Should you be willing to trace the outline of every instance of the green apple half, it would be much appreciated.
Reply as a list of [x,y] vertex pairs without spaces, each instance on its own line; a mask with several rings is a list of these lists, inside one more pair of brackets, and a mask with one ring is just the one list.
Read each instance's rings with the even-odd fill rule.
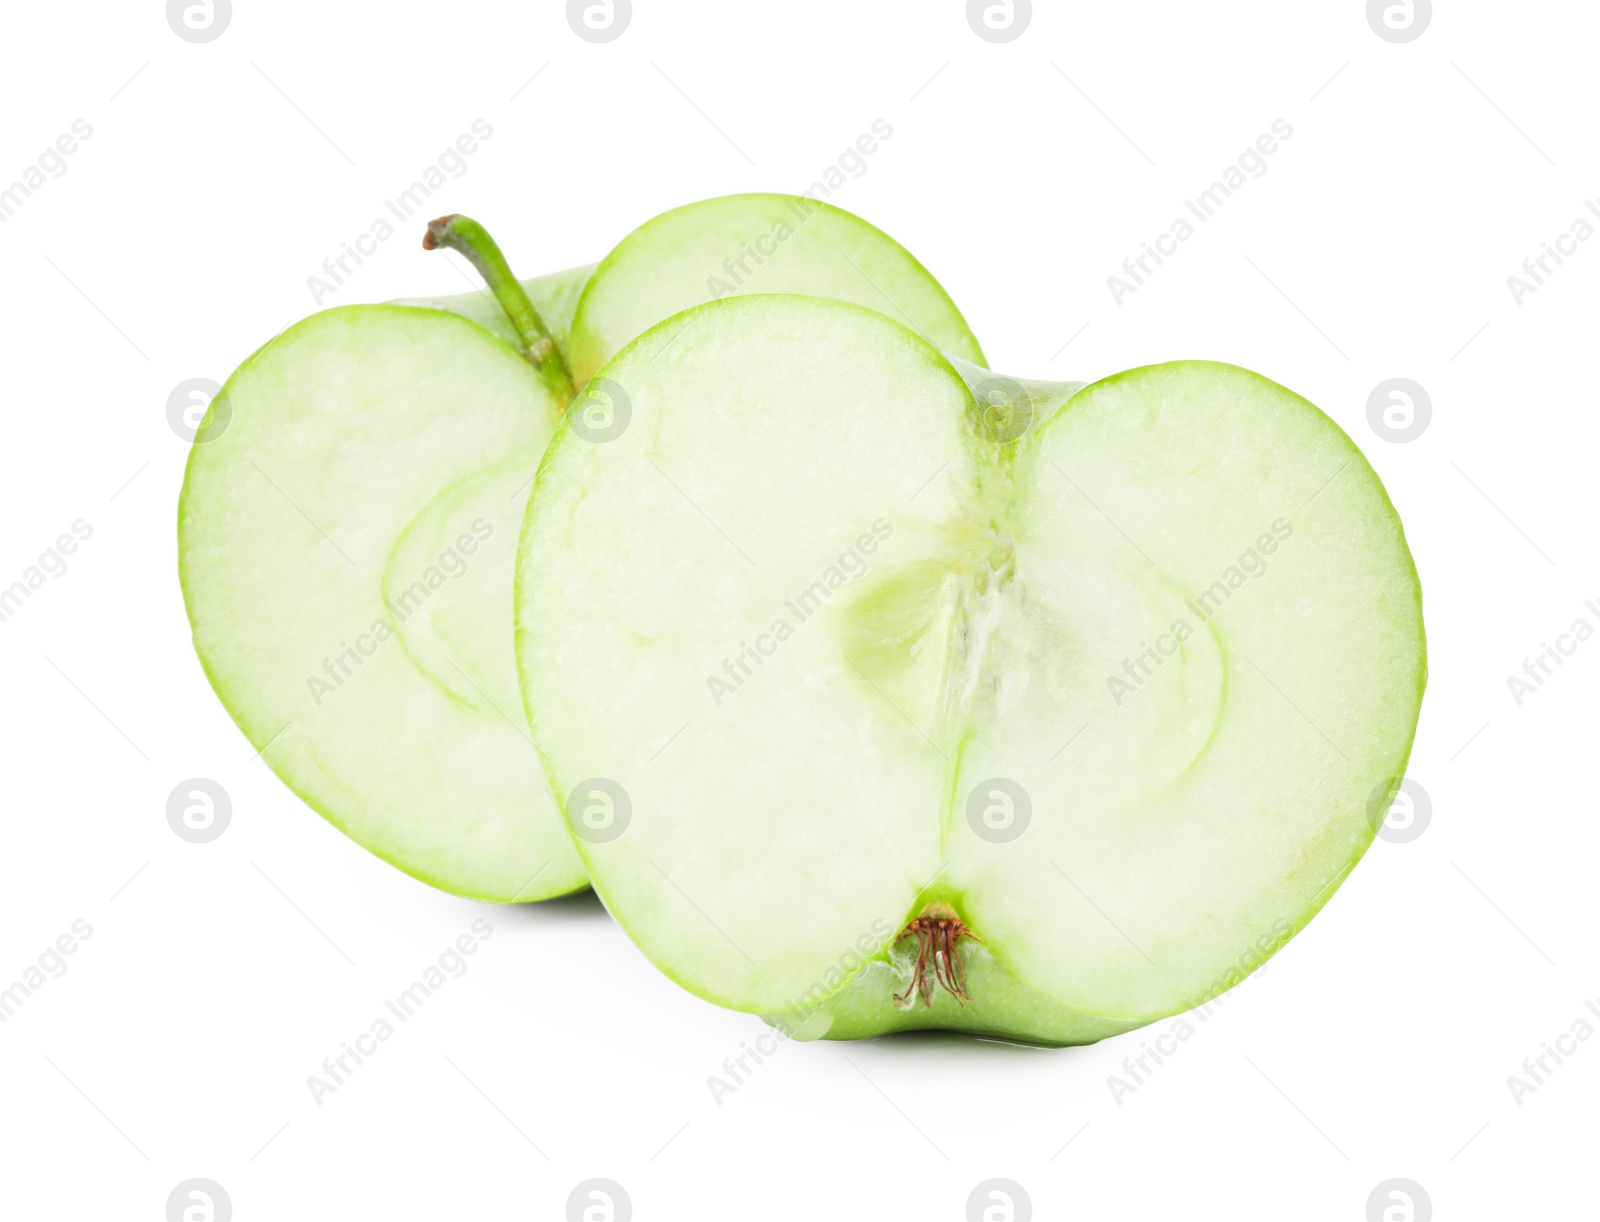
[[851,1038],[922,1026],[961,1028],[1056,1043],[1090,1042],[1195,1005],[1237,982],[1311,919],[1373,838],[1372,803],[1404,771],[1426,676],[1419,585],[1398,518],[1372,468],[1335,423],[1293,392],[1241,368],[1194,360],[1134,369],[1092,384],[1031,384],[956,365],[899,323],[854,306],[793,296],[754,296],[692,308],[629,345],[601,373],[633,406],[630,428],[602,444],[563,431],[545,457],[530,500],[519,556],[517,651],[528,718],[593,884],[619,923],[662,970],[705,999],[766,1016],[801,1037]]
[[[517,284],[492,240],[467,218],[444,218],[430,227],[430,240],[465,253],[485,275],[491,293],[327,310],[291,327],[248,359],[219,392],[190,456],[179,511],[179,573],[197,652],[222,702],[265,760],[290,788],[358,843],[412,875],[448,891],[490,901],[530,901],[570,892],[587,881],[538,764],[516,684],[512,623],[516,542],[533,474],[572,394],[564,348],[580,293],[616,279],[650,288],[661,300],[701,300],[702,283],[675,267],[653,269],[651,247],[637,242],[594,274],[583,268]],[[940,316],[950,300],[925,272],[921,281],[897,280],[901,300],[921,315]],[[880,258],[851,229],[849,252],[869,269],[910,259],[894,241],[858,221],[885,249]],[[730,218],[728,201],[708,202],[707,231],[720,234]],[[790,271],[828,250],[824,242],[785,251]],[[963,351],[977,348],[962,324],[954,335]],[[748,197],[760,217],[775,197]]]

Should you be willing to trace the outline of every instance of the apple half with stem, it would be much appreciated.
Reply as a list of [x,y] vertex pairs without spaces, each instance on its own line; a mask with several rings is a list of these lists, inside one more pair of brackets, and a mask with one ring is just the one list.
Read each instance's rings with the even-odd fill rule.
[[[416,877],[455,894],[502,902],[539,900],[579,889],[587,879],[544,780],[522,712],[513,652],[512,597],[516,545],[528,489],[550,437],[563,428],[573,388],[564,350],[581,294],[615,300],[609,280],[650,289],[662,300],[703,300],[703,278],[672,267],[653,269],[648,243],[611,255],[597,272],[584,268],[518,283],[488,233],[465,216],[430,224],[427,244],[457,248],[484,274],[487,293],[328,310],[294,325],[249,358],[229,379],[196,436],[179,506],[179,568],[196,650],[221,701],[269,766],[305,801],[362,846]],[[811,234],[848,234],[852,257],[895,287],[902,304],[977,350],[933,278],[891,279],[883,269],[916,265],[899,245],[861,221],[849,224],[819,220]],[[706,231],[722,234],[738,209],[709,200]],[[789,273],[827,250],[825,242],[785,251]],[[750,224],[762,221],[773,197],[749,197]],[[592,411],[573,424],[592,436]]]
[[519,555],[516,646],[529,721],[593,885],[622,927],[662,970],[705,999],[765,1016],[798,1037],[852,1038],[917,1027],[959,1028],[1051,1043],[1091,1042],[1199,1004],[1245,976],[1318,912],[1374,837],[1373,804],[1404,772],[1426,676],[1419,584],[1398,518],[1377,477],[1350,439],[1312,404],[1257,373],[1190,360],[1129,370],[1089,385],[1015,380],[951,361],[897,321],[852,305],[794,296],[753,296],[697,306],[639,337],[599,374],[632,403],[630,427],[603,442],[563,431],[546,455],[530,499]]

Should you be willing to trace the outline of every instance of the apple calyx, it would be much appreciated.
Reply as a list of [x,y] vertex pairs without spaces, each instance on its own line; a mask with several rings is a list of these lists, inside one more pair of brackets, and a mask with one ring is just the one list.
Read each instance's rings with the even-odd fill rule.
[[523,344],[523,354],[539,373],[558,401],[559,410],[564,411],[574,394],[574,387],[562,353],[526,292],[516,278],[496,242],[481,224],[463,214],[449,214],[429,221],[422,244],[425,251],[443,247],[455,250],[471,262],[514,327]]
[[906,925],[894,941],[895,945],[911,936],[917,939],[918,947],[910,985],[894,998],[897,1007],[905,1008],[921,998],[925,1008],[932,1008],[934,993],[941,987],[962,1003],[971,999],[965,990],[965,967],[957,951],[957,943],[962,937],[981,942],[981,938],[964,924],[953,908],[944,903],[929,903],[920,914]]

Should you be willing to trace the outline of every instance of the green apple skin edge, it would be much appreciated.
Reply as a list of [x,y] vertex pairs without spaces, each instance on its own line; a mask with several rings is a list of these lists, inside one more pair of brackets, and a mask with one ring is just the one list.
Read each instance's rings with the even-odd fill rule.
[[[860,1038],[939,1026],[1055,1045],[1094,1041],[1194,1007],[1240,982],[1308,922],[1363,854],[1408,757],[1427,673],[1419,584],[1399,520],[1376,475],[1346,434],[1306,400],[1247,369],[1195,360],[1133,369],[1088,385],[1029,383],[951,361],[899,323],[849,304],[757,294],[691,308],[631,342],[601,370],[607,396],[626,395],[632,420],[609,441],[562,430],[539,467],[518,555],[516,652],[529,723],[593,884],[623,929],[666,974],[709,1001],[761,1015],[798,1038]],[[600,804],[629,817],[602,835],[591,817]]]

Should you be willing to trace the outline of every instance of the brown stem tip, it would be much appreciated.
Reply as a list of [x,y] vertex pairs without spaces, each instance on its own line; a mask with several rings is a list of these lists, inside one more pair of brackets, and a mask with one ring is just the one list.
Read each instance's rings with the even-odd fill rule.
[[456,214],[449,214],[430,221],[427,227],[422,243],[423,248],[430,251],[436,248],[440,239],[445,236]]
[[901,1008],[913,1004],[920,995],[925,1008],[931,1008],[935,992],[941,987],[962,1003],[971,999],[965,990],[965,968],[955,946],[962,937],[982,941],[947,905],[932,904],[903,929],[896,942],[915,936],[918,947],[911,983],[904,993],[895,997],[895,1004]]

